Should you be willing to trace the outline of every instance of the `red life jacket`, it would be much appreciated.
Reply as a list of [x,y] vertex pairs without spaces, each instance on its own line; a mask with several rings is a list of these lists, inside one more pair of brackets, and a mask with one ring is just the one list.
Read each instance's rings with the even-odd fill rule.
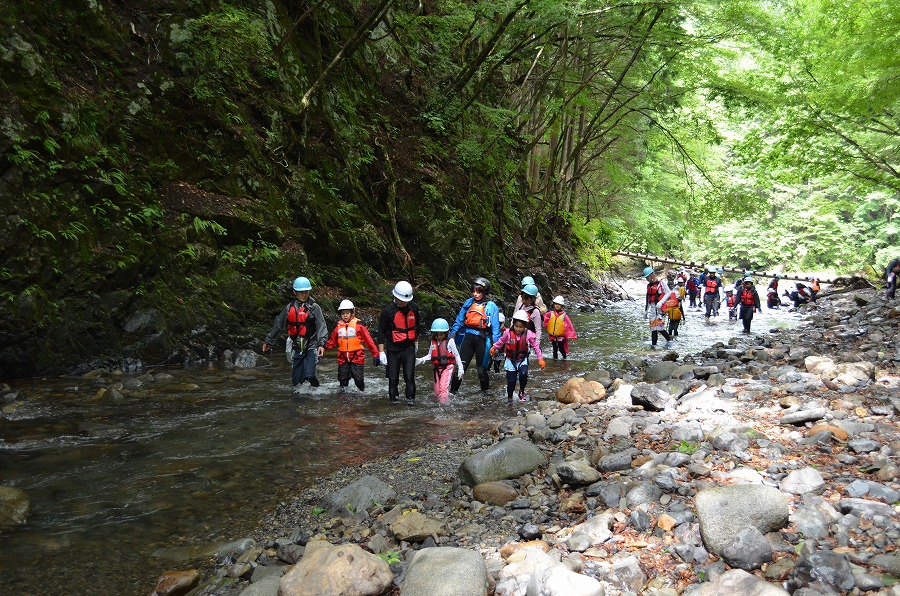
[[489,326],[489,320],[486,314],[486,308],[487,302],[478,303],[473,301],[465,315],[464,322],[466,327],[479,330],[479,331],[487,329]]
[[807,287],[803,285],[800,285],[797,289],[798,293],[800,297],[806,298],[810,295],[809,294]]
[[717,293],[719,286],[719,281],[715,278],[707,278],[705,282],[705,288],[706,292],[713,293]]
[[526,337],[527,332],[519,335],[512,331],[511,330],[508,339],[504,347],[506,357],[509,358],[512,362],[517,363],[524,361],[528,354],[529,348]]
[[663,292],[662,286],[661,282],[657,281],[656,282],[648,283],[647,288],[647,294],[648,300],[650,304],[656,304],[662,298]]
[[746,305],[750,305],[755,306],[756,302],[752,291],[744,289],[741,294],[740,299],[741,297],[741,304]]
[[687,289],[692,292],[697,290],[698,286],[697,279],[693,277],[688,280],[687,285]]
[[433,340],[431,343],[431,350],[430,352],[432,364],[437,368],[446,368],[449,364],[454,362],[455,358],[449,350],[448,343],[446,339],[439,342]]
[[397,343],[408,340],[415,340],[416,336],[416,328],[417,324],[414,311],[410,308],[405,314],[399,309],[395,314],[392,321],[392,342]]
[[731,295],[727,297],[727,306],[730,308],[735,306],[737,301],[736,297],[733,295]]
[[287,322],[287,332],[289,336],[293,338],[298,337],[305,337],[312,334],[308,334],[308,323],[309,311],[305,305],[295,301],[291,305],[288,311]]

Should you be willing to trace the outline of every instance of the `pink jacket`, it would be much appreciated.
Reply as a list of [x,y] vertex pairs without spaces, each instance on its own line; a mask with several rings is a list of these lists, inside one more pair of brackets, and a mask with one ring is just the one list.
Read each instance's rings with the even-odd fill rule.
[[[500,338],[492,347],[495,351],[501,351],[505,352],[505,346],[509,343],[513,343],[517,340],[511,336],[515,333],[510,329],[505,329]],[[525,334],[526,341],[539,360],[543,359],[543,354],[534,332],[526,329]]]
[[[564,328],[564,339],[577,339],[577,335],[569,317],[564,311],[560,311],[558,314],[561,314],[563,318]],[[551,310],[543,315],[543,327],[547,329],[551,318],[557,312],[555,310]],[[555,336],[549,335],[549,331],[548,334],[552,342]]]

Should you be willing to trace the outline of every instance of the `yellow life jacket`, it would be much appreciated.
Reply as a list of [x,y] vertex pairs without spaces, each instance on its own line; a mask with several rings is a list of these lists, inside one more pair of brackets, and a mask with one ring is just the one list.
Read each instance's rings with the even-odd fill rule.
[[561,337],[565,335],[565,313],[562,311],[557,312],[552,310],[548,322],[547,327],[548,335],[556,337]]

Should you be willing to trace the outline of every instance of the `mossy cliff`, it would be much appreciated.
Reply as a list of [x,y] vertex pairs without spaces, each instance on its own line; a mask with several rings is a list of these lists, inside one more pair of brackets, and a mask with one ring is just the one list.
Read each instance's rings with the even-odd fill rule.
[[[511,281],[523,268],[539,269],[540,253],[515,240],[523,235],[516,217],[517,177],[499,182],[491,168],[463,168],[439,131],[424,122],[422,90],[431,83],[412,78],[402,51],[391,44],[387,31],[364,29],[371,8],[331,3],[179,1],[114,2],[107,0],[12,2],[0,14],[0,235],[0,379],[59,372],[101,364],[161,364],[214,360],[224,348],[255,346],[288,296],[287,285],[295,275],[309,275],[327,309],[345,294],[364,306],[382,305],[394,279],[413,279],[431,314],[442,307],[442,287],[460,290],[473,272]],[[563,260],[570,253],[559,227],[553,235],[532,224],[531,243]],[[515,158],[512,148],[497,147],[503,158]]]

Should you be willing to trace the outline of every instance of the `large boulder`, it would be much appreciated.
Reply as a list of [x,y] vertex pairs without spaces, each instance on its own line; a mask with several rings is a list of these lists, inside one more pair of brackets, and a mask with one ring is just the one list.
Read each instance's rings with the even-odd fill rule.
[[484,560],[480,554],[470,549],[446,547],[436,547],[418,550],[411,560],[401,587],[401,596],[487,596],[489,589],[488,571]]
[[512,437],[499,442],[480,452],[475,454],[464,460],[459,469],[459,474],[463,483],[473,487],[479,483],[515,478],[530,472],[547,463],[547,459],[538,447],[526,440],[516,437]]
[[745,571],[738,569],[731,569],[722,574],[712,581],[704,584],[699,591],[699,596],[721,596],[725,595],[756,596],[789,596],[789,592],[777,585],[765,581]]
[[307,553],[300,562],[293,567],[281,578],[278,592],[279,596],[318,596],[325,594],[332,596],[358,596],[383,594],[391,585],[394,577],[388,564],[381,558],[364,550],[355,544],[317,548],[311,553]]
[[697,494],[695,501],[701,536],[708,550],[714,554],[721,556],[723,552],[746,527],[754,527],[764,534],[786,527],[789,520],[789,504],[784,494],[776,488],[754,484],[713,487],[702,491]]
[[574,403],[579,404],[588,404],[597,402],[606,398],[606,390],[602,384],[596,381],[586,379],[582,377],[577,377],[568,379],[557,391],[557,401],[568,404]]

